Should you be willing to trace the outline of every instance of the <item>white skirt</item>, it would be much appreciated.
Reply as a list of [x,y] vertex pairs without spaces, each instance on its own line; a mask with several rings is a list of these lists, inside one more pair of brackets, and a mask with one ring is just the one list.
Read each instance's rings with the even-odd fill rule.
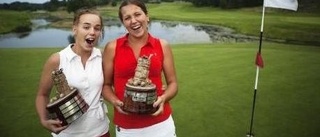
[[115,127],[116,133],[116,137],[176,137],[175,128],[174,122],[171,115],[170,116],[167,120],[164,121],[148,127],[133,129],[125,129],[120,127],[116,125],[116,129]]

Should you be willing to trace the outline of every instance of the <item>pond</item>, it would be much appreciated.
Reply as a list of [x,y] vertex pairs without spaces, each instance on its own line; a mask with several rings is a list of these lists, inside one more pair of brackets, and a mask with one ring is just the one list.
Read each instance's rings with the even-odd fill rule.
[[[216,26],[178,22],[156,21],[151,21],[149,28],[150,32],[153,36],[165,39],[171,44],[203,43],[226,42],[238,42],[254,40],[255,38],[248,36],[234,34],[233,30],[226,28]],[[72,34],[71,29],[65,29],[48,27],[49,22],[43,19],[32,19],[33,27],[32,32],[22,33],[12,33],[0,35],[0,48],[22,48],[45,47],[64,47],[70,43],[70,37]],[[99,41],[99,46],[104,46],[107,42],[117,38],[125,34],[126,33],[125,29],[121,23],[116,21],[105,21],[105,35],[103,39]]]

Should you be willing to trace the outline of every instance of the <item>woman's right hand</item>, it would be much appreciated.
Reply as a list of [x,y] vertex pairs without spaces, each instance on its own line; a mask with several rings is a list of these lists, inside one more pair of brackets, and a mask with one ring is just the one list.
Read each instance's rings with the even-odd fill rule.
[[129,114],[122,109],[122,108],[124,104],[122,101],[118,100],[117,100],[115,101],[114,101],[113,105],[114,105],[118,112],[122,113],[123,114],[127,114],[125,115]]
[[48,120],[46,120],[42,122],[42,125],[47,129],[52,132],[56,134],[59,134],[60,132],[68,127],[66,124],[66,126],[62,126],[62,122],[60,120],[56,119],[57,120],[50,119]]

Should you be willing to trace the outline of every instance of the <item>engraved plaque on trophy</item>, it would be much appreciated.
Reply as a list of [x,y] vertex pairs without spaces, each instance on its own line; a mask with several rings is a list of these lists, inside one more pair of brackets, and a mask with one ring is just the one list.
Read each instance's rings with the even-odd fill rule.
[[65,76],[62,69],[60,69],[52,72],[52,79],[54,83],[54,85],[56,89],[56,95],[50,99],[50,103],[47,105],[46,109],[48,110],[50,119],[58,119],[62,121],[62,125],[68,125],[79,118],[88,110],[89,106],[85,101],[78,90],[75,88],[69,86]]
[[138,62],[135,71],[134,77],[129,79],[125,86],[124,101],[123,99],[124,104],[125,105],[121,108],[126,112],[137,114],[151,114],[155,112],[158,108],[153,107],[153,103],[156,101],[157,97],[156,87],[148,77],[149,73],[150,61],[152,55],[148,56],[143,56],[138,58]]

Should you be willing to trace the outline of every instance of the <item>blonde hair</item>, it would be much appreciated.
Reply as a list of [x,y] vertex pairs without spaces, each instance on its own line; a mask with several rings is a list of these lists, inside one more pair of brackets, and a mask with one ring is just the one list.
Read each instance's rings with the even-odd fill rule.
[[93,14],[99,16],[100,20],[100,23],[102,27],[101,26],[102,38],[104,37],[104,27],[102,17],[98,10],[93,8],[81,8],[77,10],[74,14],[73,25],[78,25],[79,21],[80,21],[80,17],[85,14]]

